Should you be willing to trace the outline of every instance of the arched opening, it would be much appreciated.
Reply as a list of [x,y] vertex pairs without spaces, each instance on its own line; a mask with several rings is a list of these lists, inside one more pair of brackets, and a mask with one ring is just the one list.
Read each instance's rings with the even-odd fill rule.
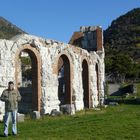
[[58,61],[58,83],[59,81],[58,90],[58,97],[60,102],[60,106],[66,104],[71,104],[71,87],[70,72],[70,63],[68,57],[65,55],[61,55]]
[[16,80],[16,84],[21,94],[22,98],[21,102],[19,104],[19,112],[26,113],[28,113],[34,110],[39,111],[40,111],[40,100],[41,90],[40,73],[40,63],[38,55],[35,49],[32,50],[31,46],[26,46],[28,47],[23,47],[18,53],[16,59],[16,76],[15,74]]
[[96,77],[97,81],[96,79],[97,83],[97,91],[98,101],[100,105],[100,101],[99,88],[99,73],[98,64],[96,64],[96,69],[95,67],[96,71]]
[[89,108],[90,107],[89,100],[90,100],[89,93],[89,75],[88,64],[86,60],[83,60],[82,65],[82,77],[83,91],[84,99],[83,97],[84,104],[84,108]]

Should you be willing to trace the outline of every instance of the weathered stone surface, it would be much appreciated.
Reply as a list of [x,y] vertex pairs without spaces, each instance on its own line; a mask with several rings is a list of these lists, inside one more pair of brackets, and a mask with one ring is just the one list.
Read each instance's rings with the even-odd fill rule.
[[[17,113],[17,121],[20,122],[24,122],[25,118],[25,115],[23,114]],[[4,114],[0,114],[0,122],[3,122],[4,120]],[[10,122],[12,122],[12,119],[10,115]]]
[[25,118],[25,115],[23,114],[17,113],[17,121],[20,122],[24,122]]
[[61,105],[61,109],[60,109],[63,113],[64,114],[74,115],[75,113],[75,108],[74,104],[64,104],[66,105]]
[[80,28],[80,32],[78,32],[78,33],[82,34],[82,36],[78,36],[77,33],[77,32],[74,32],[73,36],[71,38],[69,43],[73,45],[76,45],[89,51],[97,51],[101,50],[102,53],[103,51],[103,39],[102,28],[99,26],[83,26]]
[[[89,74],[89,93],[91,101],[91,107],[95,107],[104,102],[104,48],[100,51],[96,51],[88,52],[88,51],[78,47],[53,40],[39,38],[39,37],[24,34],[15,37],[10,40],[0,40],[0,86],[6,88],[9,81],[15,81],[17,73],[16,73],[16,64],[15,62],[17,57],[17,53],[26,45],[30,45],[31,50],[36,50],[37,54],[40,59],[40,79],[41,87],[40,100],[39,98],[40,103],[39,105],[43,114],[50,113],[53,109],[60,110],[60,101],[58,95],[58,88],[59,84],[58,79],[58,61],[60,56],[64,55],[67,57],[70,64],[70,81],[71,95],[70,99],[74,95],[76,99],[70,103],[69,107],[68,112],[74,114],[74,110],[75,108],[75,111],[79,110],[84,109],[84,96],[83,94],[84,92],[82,80],[82,63],[84,59],[88,62]],[[92,47],[96,46],[96,44],[92,38],[94,34],[92,31],[96,30],[96,27],[81,27],[81,31],[85,34],[83,41],[83,46]],[[99,82],[98,84],[99,86],[97,90],[97,79],[96,64],[98,65]],[[4,104],[0,101],[0,110],[3,114],[4,110]],[[98,100],[98,93],[100,98]],[[72,104],[74,104],[74,108]]]
[[4,114],[0,114],[0,122],[4,122],[3,121]]
[[31,118],[34,119],[40,119],[40,112],[38,111],[33,111],[31,114]]
[[61,114],[61,112],[56,110],[57,109],[53,109],[50,114],[52,116],[60,116]]
[[[0,121],[3,121],[3,117],[5,112],[5,103],[1,101],[0,102]],[[0,87],[0,97],[2,93],[5,88],[4,87]]]

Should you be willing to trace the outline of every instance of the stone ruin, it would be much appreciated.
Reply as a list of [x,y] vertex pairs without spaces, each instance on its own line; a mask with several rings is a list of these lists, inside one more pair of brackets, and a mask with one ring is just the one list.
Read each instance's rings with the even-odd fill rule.
[[[61,107],[65,105],[70,105],[74,106],[75,111],[81,110],[85,108],[94,108],[104,103],[104,59],[103,36],[101,27],[97,26],[93,26],[86,27],[81,27],[79,32],[75,32],[71,38],[69,44],[67,44],[53,40],[47,39],[43,39],[39,37],[34,36],[25,34],[15,36],[10,40],[1,39],[0,42],[0,95],[5,88],[6,88],[9,81],[15,81],[15,87],[19,89],[22,95],[22,100],[19,106],[19,112],[26,113],[32,111],[38,111],[43,114],[47,114],[54,110],[60,111]],[[21,73],[22,69],[20,61],[20,57],[22,52],[26,52],[30,56],[31,60],[32,74],[32,83],[30,87],[21,87],[22,78]],[[0,114],[2,115],[4,112],[4,103],[0,101]]]

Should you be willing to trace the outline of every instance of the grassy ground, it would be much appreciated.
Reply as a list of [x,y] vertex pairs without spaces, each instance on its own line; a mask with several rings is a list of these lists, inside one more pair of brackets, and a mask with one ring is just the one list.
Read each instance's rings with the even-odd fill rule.
[[137,90],[137,97],[140,97],[140,83],[138,83],[136,84]]
[[[140,103],[135,101],[137,100],[136,99],[132,97],[136,95],[131,96],[122,100],[122,98],[118,98],[121,104],[117,106],[111,107],[110,105],[109,107],[105,109],[103,108],[99,111],[91,110],[81,111],[76,113],[76,115],[72,116],[66,116],[54,117],[44,116],[39,120],[33,120],[28,117],[27,116],[25,122],[21,123],[18,123],[18,136],[14,138],[11,134],[8,138],[5,138],[11,140],[17,139],[15,140],[140,140]],[[2,137],[3,135],[3,123],[0,123],[0,140],[4,139],[6,139]],[[136,97],[140,98],[140,83],[138,83],[137,85],[136,83],[138,93],[137,91]]]
[[[73,116],[48,117],[46,116],[43,117],[39,120],[32,120],[28,118],[27,117],[24,123],[18,123],[18,129],[19,135],[16,137],[10,136],[6,139],[17,140],[139,140],[140,138],[140,105],[126,105],[122,104],[117,106],[111,107],[106,108],[99,111],[91,110],[85,111],[87,112],[82,111]],[[3,125],[1,122],[0,127],[0,133],[1,135],[0,140],[5,139],[2,136]]]

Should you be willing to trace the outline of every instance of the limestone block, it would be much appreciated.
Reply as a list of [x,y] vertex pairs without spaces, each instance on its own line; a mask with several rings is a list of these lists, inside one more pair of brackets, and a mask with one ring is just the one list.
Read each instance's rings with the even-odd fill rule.
[[[5,112],[5,102],[0,101],[0,114],[2,114],[2,116]],[[3,91],[3,90],[7,89],[4,87],[0,87],[0,97]]]
[[5,102],[0,101],[0,114],[3,114],[5,111]]
[[52,116],[60,116],[61,114],[61,112],[56,110],[57,109],[53,109],[50,114]]
[[6,87],[7,85],[7,81],[4,80],[7,80],[3,78],[5,77],[1,76],[0,79],[0,86],[2,87]]
[[77,111],[82,110],[84,107],[83,100],[76,100],[74,104],[76,112]]
[[85,32],[85,26],[81,26],[80,29],[81,32]]
[[25,115],[23,114],[17,113],[17,121],[20,122],[24,122],[25,118]]
[[75,113],[75,108],[74,104],[64,104],[66,105],[61,105],[60,110],[65,114],[74,115]]
[[91,31],[95,31],[97,28],[97,26],[90,26],[89,30]]
[[5,39],[0,39],[0,46],[3,48],[5,45]]
[[31,118],[34,119],[40,119],[40,112],[38,111],[33,111],[31,114]]
[[3,122],[4,114],[0,114],[0,122]]
[[18,47],[16,42],[13,42],[13,44],[10,50],[11,50],[12,54],[13,58],[14,57]]
[[6,51],[7,50],[9,50],[10,52],[10,50],[13,45],[13,41],[9,40],[5,40]]
[[46,41],[45,39],[45,43],[48,45],[51,45],[52,41],[51,43],[51,40],[47,39]]

